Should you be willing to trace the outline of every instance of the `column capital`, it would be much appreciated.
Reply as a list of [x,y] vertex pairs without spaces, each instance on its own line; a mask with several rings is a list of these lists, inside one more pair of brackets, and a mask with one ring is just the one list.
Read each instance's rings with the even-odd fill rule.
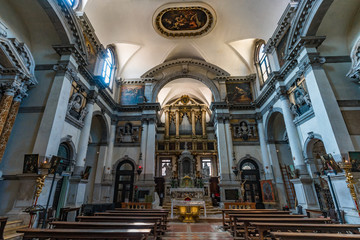
[[66,75],[67,77],[70,81],[80,82],[80,78],[77,75],[78,73],[75,66],[69,61],[59,61],[58,64],[57,64],[53,66],[53,70],[58,74],[61,75]]
[[255,118],[258,123],[262,123],[263,121],[263,117],[261,113],[259,112],[258,111],[255,115]]
[[276,98],[282,100],[286,100],[288,99],[288,95],[285,87],[284,86],[280,86],[280,87],[276,89]]
[[319,53],[317,52],[314,52],[310,53],[306,53],[304,57],[299,61],[298,67],[299,69],[297,73],[295,74],[299,77],[303,76],[301,75],[306,75],[311,69],[311,68],[315,69],[319,69],[323,67],[321,66],[326,62],[326,58],[325,57],[321,57]]
[[73,55],[79,65],[85,66],[88,65],[86,59],[75,45],[76,44],[67,44],[63,45],[53,45],[54,50],[61,56],[66,55]]
[[93,104],[97,101],[98,97],[98,93],[94,90],[90,90],[87,95],[87,103],[92,104]]

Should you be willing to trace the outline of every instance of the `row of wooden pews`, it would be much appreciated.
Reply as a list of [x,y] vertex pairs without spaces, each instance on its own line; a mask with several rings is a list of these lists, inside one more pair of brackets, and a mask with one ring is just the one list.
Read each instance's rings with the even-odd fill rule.
[[148,209],[115,209],[100,213],[97,213],[93,216],[77,216],[77,222],[55,221],[50,223],[52,229],[27,229],[19,231],[24,234],[23,239],[28,239],[37,238],[41,239],[50,238],[54,239],[58,238],[65,239],[136,239],[140,240],[147,239],[156,239],[166,231],[168,221],[167,219],[169,212],[168,210]]
[[309,218],[304,215],[293,215],[288,211],[281,211],[273,209],[222,209],[223,224],[223,228],[231,232],[235,239],[243,239],[247,240],[252,239],[257,239],[261,240],[268,239],[293,240],[304,239],[308,240],[317,239],[360,239],[359,229],[360,225],[342,224],[336,224],[332,222],[330,218]]

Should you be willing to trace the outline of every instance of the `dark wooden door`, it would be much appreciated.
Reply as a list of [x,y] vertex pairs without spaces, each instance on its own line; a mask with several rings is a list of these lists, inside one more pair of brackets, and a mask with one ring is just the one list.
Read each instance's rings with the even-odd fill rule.
[[250,159],[242,161],[240,168],[241,170],[241,179],[243,184],[244,182],[244,186],[245,192],[243,196],[244,197],[243,201],[248,202],[252,202],[257,203],[262,202],[262,198],[260,182],[260,174],[258,166],[255,161],[254,161]]
[[134,173],[134,165],[131,161],[127,160],[125,160],[120,163],[119,164],[116,170],[115,188],[114,191],[114,198],[113,202],[114,202],[116,207],[121,207],[121,203],[126,201],[131,202],[133,201],[133,195]]

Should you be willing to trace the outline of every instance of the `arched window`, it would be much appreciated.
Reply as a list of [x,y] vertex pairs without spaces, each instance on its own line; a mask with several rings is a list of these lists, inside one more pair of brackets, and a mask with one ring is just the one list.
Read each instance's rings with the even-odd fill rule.
[[75,2],[75,0],[66,0],[71,7],[73,7]]
[[264,53],[265,42],[262,40],[257,43],[255,54],[256,64],[258,68],[259,77],[261,81],[261,86],[266,82],[271,72],[269,61],[267,56],[265,52]]
[[101,76],[104,80],[104,83],[110,88],[112,88],[112,83],[114,64],[114,56],[112,51],[111,51],[109,47],[106,52],[106,57],[105,55],[104,63]]

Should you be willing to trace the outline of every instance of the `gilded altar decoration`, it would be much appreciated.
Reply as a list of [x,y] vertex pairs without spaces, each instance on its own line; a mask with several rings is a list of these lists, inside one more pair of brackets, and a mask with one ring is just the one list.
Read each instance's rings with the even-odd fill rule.
[[249,82],[228,82],[227,84],[226,82],[227,98],[228,102],[234,104],[249,104],[253,101],[253,97],[251,83]]
[[153,20],[153,25],[155,30],[164,37],[171,38],[196,37],[202,36],[206,34],[212,30],[215,25],[216,21],[216,17],[215,12],[209,5],[202,3],[178,3],[168,4],[164,5],[157,10],[154,15]]
[[231,128],[233,137],[233,141],[238,142],[255,142],[259,141],[259,139],[257,131],[256,123],[255,119],[231,119],[230,124],[231,122]]
[[137,143],[140,141],[141,135],[141,131],[140,122],[129,122],[119,121],[116,129],[116,133],[115,142],[118,143]]
[[[349,188],[352,199],[353,199],[356,206],[356,208],[360,217],[360,213],[358,201],[356,189],[356,182],[354,178],[354,176],[351,171],[353,167],[353,165],[350,157],[350,160],[349,161],[345,160],[346,161],[341,164],[342,169],[344,169],[345,173],[346,181],[348,189]],[[350,152],[349,155],[350,156]]]

